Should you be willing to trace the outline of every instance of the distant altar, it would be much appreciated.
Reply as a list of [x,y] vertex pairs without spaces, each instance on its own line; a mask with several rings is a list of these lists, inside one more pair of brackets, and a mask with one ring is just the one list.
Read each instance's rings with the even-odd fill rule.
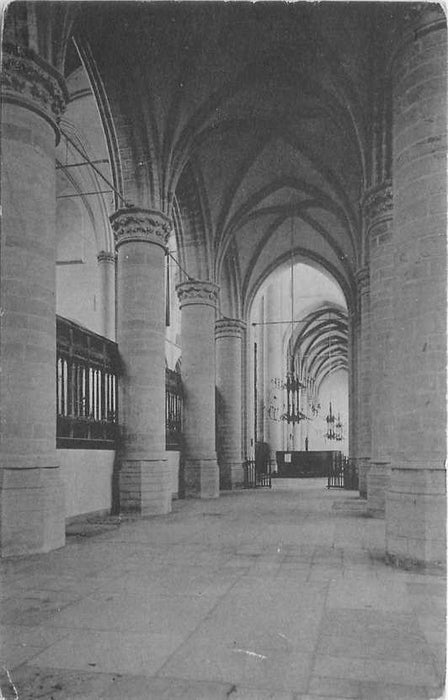
[[341,457],[341,451],[328,450],[328,451],[276,451],[277,471],[277,477],[292,478],[321,477],[327,477],[332,462]]

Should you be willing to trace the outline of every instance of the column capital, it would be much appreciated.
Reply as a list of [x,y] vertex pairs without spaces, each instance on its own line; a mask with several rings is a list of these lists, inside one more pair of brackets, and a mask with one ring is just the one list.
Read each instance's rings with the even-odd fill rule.
[[390,240],[393,230],[393,190],[391,180],[386,180],[366,191],[362,201],[362,207],[366,236],[370,241],[370,245],[374,247],[386,242]]
[[219,286],[209,281],[202,281],[190,280],[176,285],[176,289],[178,296],[181,309],[188,305],[207,305],[216,308],[218,298]]
[[241,338],[242,334],[246,327],[246,324],[242,321],[238,319],[224,318],[215,321],[215,339],[228,337]]
[[362,200],[362,209],[368,233],[371,228],[381,222],[390,221],[393,216],[393,195],[392,182],[388,179],[371,188],[366,191]]
[[108,263],[115,264],[116,262],[116,253],[114,252],[107,251],[101,250],[97,255],[97,259],[98,263]]
[[63,76],[54,68],[33,51],[16,45],[5,44],[3,48],[2,73],[3,72],[1,92],[3,103],[9,103],[18,104],[39,114],[51,125],[55,132],[57,141],[59,139],[58,122],[68,100],[68,93]]
[[172,227],[172,221],[168,216],[159,211],[146,209],[135,207],[129,207],[118,210],[110,216],[111,225],[115,236],[116,250],[125,243],[134,242],[145,242],[160,246],[165,249]]
[[364,267],[359,269],[356,273],[356,280],[358,288],[359,293],[362,295],[369,292],[369,284],[370,280],[369,269],[368,267]]

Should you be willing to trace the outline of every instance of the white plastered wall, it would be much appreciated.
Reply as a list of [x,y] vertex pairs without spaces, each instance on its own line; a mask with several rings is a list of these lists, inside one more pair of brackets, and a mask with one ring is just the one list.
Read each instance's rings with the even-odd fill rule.
[[110,510],[112,503],[112,478],[115,455],[114,450],[81,450],[59,449],[57,453],[65,494],[65,517],[70,518],[84,514]]

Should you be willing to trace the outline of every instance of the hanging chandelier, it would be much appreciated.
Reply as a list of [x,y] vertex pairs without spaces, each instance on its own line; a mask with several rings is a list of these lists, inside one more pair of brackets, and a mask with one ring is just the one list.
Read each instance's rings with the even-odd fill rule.
[[305,388],[305,386],[300,380],[297,374],[294,359],[291,353],[289,359],[289,368],[287,374],[286,382],[284,384],[286,391],[286,412],[280,416],[280,419],[294,425],[307,418],[306,414],[300,409],[301,401],[301,390]]
[[280,418],[290,424],[295,425],[308,418],[301,408],[301,394],[306,385],[301,382],[294,354],[294,324],[295,320],[294,309],[295,292],[294,287],[294,266],[293,243],[293,219],[291,216],[291,245],[290,268],[290,282],[291,312],[291,333],[288,345],[287,373],[285,385],[286,391],[286,411]]
[[338,417],[337,421],[335,425],[335,439],[338,441],[342,441],[343,437],[342,430],[343,428],[342,423],[340,419],[340,415],[338,412]]
[[327,429],[326,438],[330,440],[336,439],[335,426],[335,417],[332,411],[332,405],[330,400],[329,407],[329,411],[326,417]]
[[343,426],[340,418],[340,414],[338,413],[337,421],[332,409],[332,404],[330,400],[329,407],[329,411],[326,417],[327,429],[325,437],[329,440],[343,441]]
[[[291,216],[291,242],[290,265],[290,285],[291,317],[290,321],[268,321],[261,324],[253,323],[252,325],[263,325],[271,323],[290,324],[291,328],[288,344],[286,377],[275,377],[271,379],[271,398],[265,410],[270,419],[276,421],[284,421],[289,424],[295,425],[304,420],[313,420],[318,416],[321,408],[316,390],[315,379],[308,375],[305,357],[296,356],[294,349],[294,332],[295,326],[305,323],[305,321],[296,321],[294,311],[295,292],[294,287],[294,263],[293,240],[293,220]],[[283,414],[278,404],[279,396],[279,390],[286,393],[286,400],[283,404]]]

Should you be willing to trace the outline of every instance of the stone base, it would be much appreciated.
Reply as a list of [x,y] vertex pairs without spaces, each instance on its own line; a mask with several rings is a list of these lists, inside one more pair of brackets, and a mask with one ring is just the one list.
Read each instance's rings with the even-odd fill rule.
[[242,488],[244,484],[244,473],[242,461],[220,463],[219,467],[220,477],[220,490],[231,490],[233,489]]
[[0,549],[2,557],[16,556],[47,552],[65,546],[65,505],[64,488],[58,466],[48,468],[20,469],[3,469],[0,473]]
[[359,493],[361,498],[367,499],[368,490],[367,477],[369,469],[369,464],[365,458],[357,458],[356,463],[358,471],[359,481]]
[[143,516],[162,515],[171,512],[172,491],[171,482],[171,471],[166,459],[161,458],[156,460],[143,459],[139,460],[122,459],[120,463],[119,486],[120,512],[138,514]]
[[386,495],[386,558],[398,566],[409,567],[446,568],[446,472],[441,469],[421,469],[392,467],[389,490]]
[[380,462],[372,462],[367,473],[367,512],[372,517],[385,518],[385,509],[386,493],[389,487],[391,468],[389,463]]
[[187,457],[185,460],[184,481],[185,487],[185,497],[202,498],[217,498],[219,495],[219,469],[216,459],[192,459]]

